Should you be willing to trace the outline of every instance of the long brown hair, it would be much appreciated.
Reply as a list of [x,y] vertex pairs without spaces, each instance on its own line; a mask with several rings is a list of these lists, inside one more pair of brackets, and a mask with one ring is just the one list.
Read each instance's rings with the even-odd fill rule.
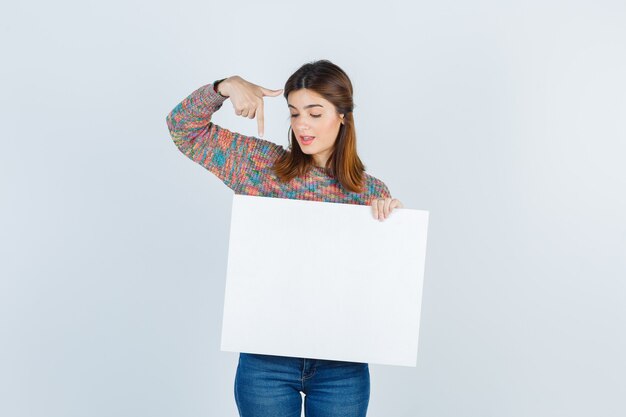
[[[363,191],[364,183],[364,172],[366,168],[358,156],[356,148],[356,135],[353,116],[353,89],[350,79],[342,69],[328,60],[318,60],[303,65],[289,77],[284,88],[284,96],[286,100],[290,92],[304,88],[312,90],[333,104],[338,112],[344,115],[339,131],[330,156],[325,167],[327,173],[335,177],[346,190],[359,193]],[[297,176],[304,175],[314,164],[313,156],[303,153],[290,125],[288,133],[289,139],[288,151],[275,161],[273,169],[280,181],[287,182]]]

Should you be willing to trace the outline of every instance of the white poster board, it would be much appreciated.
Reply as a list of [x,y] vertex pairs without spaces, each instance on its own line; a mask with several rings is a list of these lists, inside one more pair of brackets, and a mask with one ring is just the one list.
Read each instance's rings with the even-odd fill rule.
[[221,351],[256,353],[272,355],[406,366],[416,366],[423,279],[427,234],[428,211],[396,207],[386,220],[380,221],[373,218],[371,206],[242,195],[235,194],[233,198],[221,344]]

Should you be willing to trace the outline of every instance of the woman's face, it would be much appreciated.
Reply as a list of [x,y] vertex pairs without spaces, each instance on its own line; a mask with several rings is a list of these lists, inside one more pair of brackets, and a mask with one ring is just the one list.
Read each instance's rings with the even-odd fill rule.
[[343,120],[343,114],[339,114],[333,104],[314,91],[307,89],[301,89],[290,92],[287,99],[291,117],[291,128],[303,153],[312,155],[317,166],[325,166],[327,160],[331,153]]

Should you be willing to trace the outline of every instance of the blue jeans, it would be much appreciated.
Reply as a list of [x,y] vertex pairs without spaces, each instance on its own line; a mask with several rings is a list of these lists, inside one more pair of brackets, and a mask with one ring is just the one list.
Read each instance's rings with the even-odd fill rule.
[[364,363],[288,357],[246,353],[241,352],[239,358],[234,387],[235,399],[240,417],[301,417],[302,397],[300,392],[304,393],[304,408],[306,417],[365,417],[369,401],[370,391],[370,377],[368,364]]

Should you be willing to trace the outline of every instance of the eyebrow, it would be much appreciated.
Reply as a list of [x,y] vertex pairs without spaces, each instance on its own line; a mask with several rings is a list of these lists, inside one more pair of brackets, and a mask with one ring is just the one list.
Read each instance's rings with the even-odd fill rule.
[[[313,107],[325,107],[320,104],[310,104],[305,106],[304,105],[304,110],[305,109]],[[298,109],[294,106],[290,104],[288,104],[288,108],[289,107],[293,108],[297,110]]]

